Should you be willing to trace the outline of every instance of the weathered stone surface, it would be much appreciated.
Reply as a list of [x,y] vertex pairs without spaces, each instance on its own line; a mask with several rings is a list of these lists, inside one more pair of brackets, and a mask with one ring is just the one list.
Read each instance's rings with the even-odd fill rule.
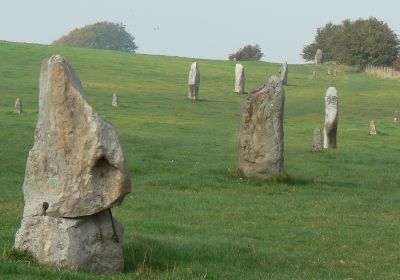
[[48,205],[46,212],[50,217],[77,217],[91,215],[118,204],[123,200],[124,196],[130,192],[131,186],[124,155],[116,132],[112,125],[102,120],[90,106],[84,96],[80,80],[73,69],[62,56],[56,55],[43,62],[41,71],[39,101],[39,116],[35,134],[35,143],[29,154],[26,167],[25,179],[23,188],[25,201],[24,217],[42,215],[44,204]]
[[323,63],[323,51],[320,49],[318,49],[315,55],[315,64],[319,65]]
[[286,61],[284,64],[283,63],[280,69],[281,78],[282,82],[283,85],[287,85],[288,83],[288,65]]
[[101,212],[90,216],[71,219],[69,218],[58,218],[47,216],[36,216],[23,218],[21,226],[16,235],[15,246],[18,250],[27,251],[36,259],[40,262],[60,267],[74,268],[78,268],[93,272],[100,274],[114,274],[123,272],[124,265],[122,252],[123,228],[114,218],[113,220],[115,231],[114,233],[111,217],[109,210],[105,210]]
[[313,152],[318,152],[323,150],[323,145],[321,133],[321,129],[320,128],[316,128],[314,129],[313,140],[311,150]]
[[22,107],[22,102],[20,98],[17,98],[15,102],[14,112],[20,114],[21,114],[23,110]]
[[115,93],[113,93],[112,102],[112,106],[115,107],[119,107],[119,99],[117,94]]
[[195,62],[191,64],[191,65],[189,73],[188,86],[188,98],[193,100],[197,100],[198,99],[200,83],[200,74],[199,67],[197,62]]
[[235,92],[238,93],[244,93],[245,91],[245,73],[244,66],[241,64],[236,64],[235,69]]
[[373,121],[375,120],[371,120],[370,123],[370,129],[369,134],[372,135],[377,135],[377,131],[375,122]]
[[238,172],[245,177],[254,177],[265,178],[282,175],[284,171],[284,158],[283,123],[285,95],[280,77],[273,76],[266,83],[249,93],[243,102],[241,108],[241,120],[239,132]]
[[337,91],[335,87],[331,87],[327,89],[325,97],[325,115],[324,138],[324,149],[331,148],[337,148],[337,136],[338,114],[338,100]]
[[400,124],[400,112],[399,111],[395,111],[394,116],[394,123],[396,124]]

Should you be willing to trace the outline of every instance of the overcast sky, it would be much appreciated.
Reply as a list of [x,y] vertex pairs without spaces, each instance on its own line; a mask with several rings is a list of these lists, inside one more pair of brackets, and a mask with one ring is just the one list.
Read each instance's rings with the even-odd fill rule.
[[400,35],[400,0],[285,0],[195,0],[48,0],[0,0],[0,40],[48,44],[77,27],[101,21],[122,22],[135,38],[139,53],[156,54],[215,59],[227,59],[228,54],[247,44],[259,44],[265,55],[263,60],[276,62],[303,63],[300,54],[303,46],[312,42],[317,28],[329,22],[339,23],[344,19],[366,18],[373,16],[387,23],[396,33]]

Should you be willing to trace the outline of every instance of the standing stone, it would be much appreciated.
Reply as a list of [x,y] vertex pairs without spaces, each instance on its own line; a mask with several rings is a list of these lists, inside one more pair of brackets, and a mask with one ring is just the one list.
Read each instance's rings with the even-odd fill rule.
[[321,129],[319,128],[315,128],[314,131],[313,137],[313,141],[311,151],[314,152],[318,152],[323,150],[323,146],[321,133]]
[[279,72],[281,75],[282,84],[285,85],[289,84],[288,83],[288,65],[286,61],[281,67]]
[[331,67],[328,67],[328,72],[327,73],[328,75],[332,75],[332,71]]
[[195,62],[191,64],[191,65],[189,73],[188,86],[188,98],[194,100],[198,100],[199,89],[200,83],[200,76],[199,67],[197,62]]
[[312,74],[312,77],[315,79],[317,76],[317,72],[314,70]]
[[399,124],[400,122],[400,112],[399,111],[395,111],[394,116],[394,122],[395,124]]
[[235,92],[238,93],[244,93],[245,91],[245,74],[244,67],[243,65],[238,63],[235,67]]
[[337,91],[335,87],[331,87],[327,89],[325,97],[325,116],[324,139],[324,149],[331,148],[337,148],[337,136],[338,114],[338,100]]
[[335,76],[337,76],[337,69],[334,69],[333,74]]
[[15,106],[14,111],[16,113],[21,114],[23,110],[22,107],[22,103],[20,98],[17,98],[15,102]]
[[317,65],[321,65],[323,61],[323,51],[320,49],[318,49],[315,55],[315,64]]
[[241,121],[239,131],[238,172],[244,177],[258,177],[264,179],[270,177],[282,175],[284,171],[284,159],[283,154],[284,150],[283,131],[283,123],[285,95],[281,79],[277,76],[273,76],[265,83],[248,94],[241,107]]
[[372,120],[370,122],[370,129],[369,134],[372,135],[377,135],[377,131],[375,122]]
[[117,94],[115,93],[113,93],[112,102],[112,106],[115,107],[119,107],[119,99]]
[[[21,227],[16,235],[16,248],[30,252],[39,262],[53,264],[59,266],[77,267],[98,273],[112,274],[121,272],[123,267],[122,248],[122,227],[112,219],[110,208],[121,203],[123,198],[132,190],[126,161],[116,132],[113,126],[101,119],[88,103],[83,91],[81,83],[74,70],[62,56],[56,55],[43,62],[40,75],[39,110],[38,121],[35,132],[35,143],[28,156],[23,188],[25,204]],[[93,238],[95,229],[102,242],[95,242]],[[113,232],[114,240],[109,239],[109,231]]]

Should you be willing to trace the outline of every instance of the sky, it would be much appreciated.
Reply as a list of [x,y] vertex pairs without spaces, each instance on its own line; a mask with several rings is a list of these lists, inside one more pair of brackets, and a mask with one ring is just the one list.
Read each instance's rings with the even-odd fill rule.
[[301,52],[304,46],[311,43],[315,36],[317,28],[322,27],[328,22],[339,23],[345,19],[367,18],[373,16],[387,23],[391,29],[400,35],[400,0],[328,0],[277,0],[273,1],[263,0],[145,0],[0,0],[0,40],[48,44],[76,28],[101,21],[120,22],[126,26],[126,30],[132,34],[138,47],[137,53],[153,54],[225,60],[229,54],[248,44],[259,44],[264,54],[263,60],[273,62],[303,63]]

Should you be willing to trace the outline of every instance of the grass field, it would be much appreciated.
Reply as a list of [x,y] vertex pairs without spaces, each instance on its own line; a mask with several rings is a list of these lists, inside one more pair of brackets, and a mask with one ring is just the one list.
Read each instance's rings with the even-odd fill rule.
[[[159,56],[15,43],[0,41],[0,279],[385,279],[400,279],[400,144],[400,127],[393,124],[393,112],[400,109],[400,81],[367,76],[345,67],[338,67],[338,76],[327,76],[327,65],[320,68],[316,79],[312,78],[313,65],[289,65],[289,84],[286,88],[285,127],[285,166],[289,179],[286,183],[264,182],[239,178],[236,172],[237,148],[237,133],[242,95],[234,94],[234,61],[198,60],[201,74],[200,102],[187,101],[187,78],[189,66],[193,59],[176,57]],[[125,226],[124,253],[126,271],[122,275],[104,278],[82,272],[71,272],[42,266],[12,251],[15,233],[20,224],[23,207],[22,186],[28,152],[33,145],[33,136],[38,110],[38,84],[41,60],[55,53],[65,55],[80,77],[90,103],[99,114],[117,128],[128,160],[134,191],[112,213]],[[323,127],[324,111],[324,92],[330,86],[336,86],[339,98],[338,150],[319,153],[309,153],[314,127]],[[280,65],[262,62],[244,62],[248,90],[263,83],[267,76],[278,73]],[[20,115],[12,113],[16,97],[22,97],[24,113]],[[117,109],[111,107],[112,92],[118,92],[122,106]],[[377,124],[378,136],[369,136],[369,122],[372,118]]]

